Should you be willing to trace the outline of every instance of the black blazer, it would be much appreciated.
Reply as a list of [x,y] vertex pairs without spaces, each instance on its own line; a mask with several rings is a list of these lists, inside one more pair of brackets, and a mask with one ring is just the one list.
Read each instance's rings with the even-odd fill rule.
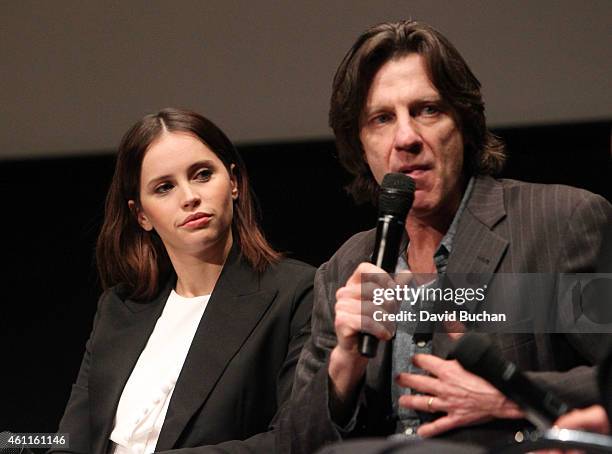
[[[278,420],[291,393],[295,368],[302,347],[308,336],[312,304],[313,267],[287,258],[258,275],[233,248],[222,271],[197,330],[174,390],[155,451],[164,451],[197,453],[220,452],[275,452]],[[152,331],[174,284],[172,279],[152,302],[140,303],[124,298],[120,289],[114,287],[102,295],[79,373],[58,431],[70,435],[70,449],[51,452],[106,454],[119,399],[132,370]]]

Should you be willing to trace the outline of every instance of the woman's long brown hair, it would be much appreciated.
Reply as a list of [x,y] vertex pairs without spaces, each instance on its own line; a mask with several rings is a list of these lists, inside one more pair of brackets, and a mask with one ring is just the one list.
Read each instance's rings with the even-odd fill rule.
[[250,188],[244,162],[231,142],[221,130],[209,120],[192,111],[170,108],[166,108],[157,113],[148,115],[130,128],[120,143],[114,174],[106,200],[104,222],[97,241],[96,256],[99,274],[104,289],[120,284],[124,286],[129,298],[135,300],[151,300],[156,294],[173,269],[161,239],[154,231],[148,232],[141,228],[134,213],[128,206],[128,201],[133,200],[139,203],[140,174],[144,156],[151,143],[165,131],[190,133],[197,137],[217,155],[230,173],[231,165],[237,182],[239,196],[234,203],[234,214],[232,222],[232,232],[243,257],[256,270],[261,272],[270,264],[278,261],[281,255],[272,248],[266,240],[258,224],[253,195]]

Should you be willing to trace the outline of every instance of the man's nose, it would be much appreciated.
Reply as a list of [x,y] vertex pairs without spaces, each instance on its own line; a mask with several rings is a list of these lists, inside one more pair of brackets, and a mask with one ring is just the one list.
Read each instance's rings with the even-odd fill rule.
[[420,134],[418,126],[410,115],[403,118],[399,118],[396,127],[394,141],[394,146],[397,150],[406,151],[414,153],[418,153],[421,149],[422,145],[422,138]]

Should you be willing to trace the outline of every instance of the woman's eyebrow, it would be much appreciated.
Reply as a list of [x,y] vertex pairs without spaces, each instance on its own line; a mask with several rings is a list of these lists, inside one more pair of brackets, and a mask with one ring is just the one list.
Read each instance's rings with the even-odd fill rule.
[[209,167],[213,166],[213,162],[214,161],[210,160],[205,159],[207,160],[202,160],[195,162],[189,166],[188,171],[188,173],[191,173],[201,168],[202,167]]
[[[213,160],[201,160],[191,164],[188,168],[187,171],[189,174],[202,167],[209,167],[213,165]],[[170,179],[174,176],[171,174],[165,174],[163,175],[154,177],[147,182],[146,185],[148,187],[154,186],[156,184],[164,180]]]

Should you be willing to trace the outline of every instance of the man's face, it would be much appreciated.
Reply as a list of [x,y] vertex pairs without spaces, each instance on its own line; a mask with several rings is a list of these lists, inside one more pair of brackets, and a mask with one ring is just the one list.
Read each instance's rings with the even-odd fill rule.
[[412,177],[416,184],[415,200],[409,215],[421,219],[435,218],[452,219],[461,199],[464,186],[463,167],[463,153],[464,147],[462,135],[452,115],[450,107],[446,105],[428,77],[423,58],[414,53],[386,62],[378,71],[372,81],[360,120],[360,140],[365,153],[365,158],[376,180],[380,184],[385,174],[389,172],[401,172]]

